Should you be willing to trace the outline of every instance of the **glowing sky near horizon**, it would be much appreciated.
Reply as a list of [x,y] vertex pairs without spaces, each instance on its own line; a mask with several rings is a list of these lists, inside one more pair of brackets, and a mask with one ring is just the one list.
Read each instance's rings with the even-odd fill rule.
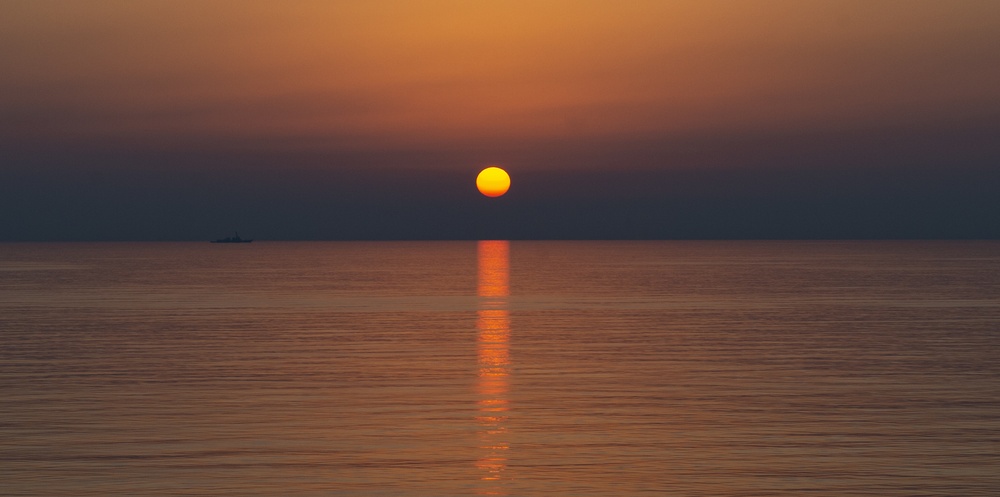
[[[0,5],[0,240],[207,240],[235,230],[257,239],[783,238],[1000,238],[1000,49],[1000,1],[858,0],[499,1],[7,0]],[[507,169],[518,185],[498,201],[487,200],[469,185],[476,172],[493,163]]]

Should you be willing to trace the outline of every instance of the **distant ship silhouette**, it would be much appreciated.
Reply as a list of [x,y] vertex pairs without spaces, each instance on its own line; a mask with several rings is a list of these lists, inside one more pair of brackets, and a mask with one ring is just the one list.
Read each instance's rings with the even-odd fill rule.
[[249,243],[253,241],[253,239],[242,239],[238,234],[238,232],[234,232],[236,236],[228,237],[211,241],[210,243]]

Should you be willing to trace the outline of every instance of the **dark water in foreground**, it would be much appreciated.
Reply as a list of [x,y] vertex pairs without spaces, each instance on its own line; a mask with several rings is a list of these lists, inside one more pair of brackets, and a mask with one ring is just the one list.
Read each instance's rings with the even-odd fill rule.
[[0,495],[372,495],[401,496],[504,495],[843,496],[997,495],[1000,484],[1000,243],[638,242],[391,243],[115,244],[0,244]]

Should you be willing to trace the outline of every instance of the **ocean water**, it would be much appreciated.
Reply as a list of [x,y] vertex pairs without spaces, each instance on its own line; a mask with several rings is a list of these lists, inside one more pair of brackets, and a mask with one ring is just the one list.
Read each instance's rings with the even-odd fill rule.
[[361,496],[586,495],[759,496],[988,496],[1000,492],[1000,242],[568,242],[473,242],[267,243],[216,245],[206,243],[0,244],[0,496],[208,495]]

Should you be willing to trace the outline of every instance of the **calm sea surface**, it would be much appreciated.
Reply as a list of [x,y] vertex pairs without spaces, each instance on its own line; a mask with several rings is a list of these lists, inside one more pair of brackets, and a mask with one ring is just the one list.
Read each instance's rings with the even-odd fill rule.
[[216,495],[470,496],[475,495],[869,496],[996,495],[1000,492],[1000,242],[496,242],[300,243],[0,244],[0,494],[7,496]]

